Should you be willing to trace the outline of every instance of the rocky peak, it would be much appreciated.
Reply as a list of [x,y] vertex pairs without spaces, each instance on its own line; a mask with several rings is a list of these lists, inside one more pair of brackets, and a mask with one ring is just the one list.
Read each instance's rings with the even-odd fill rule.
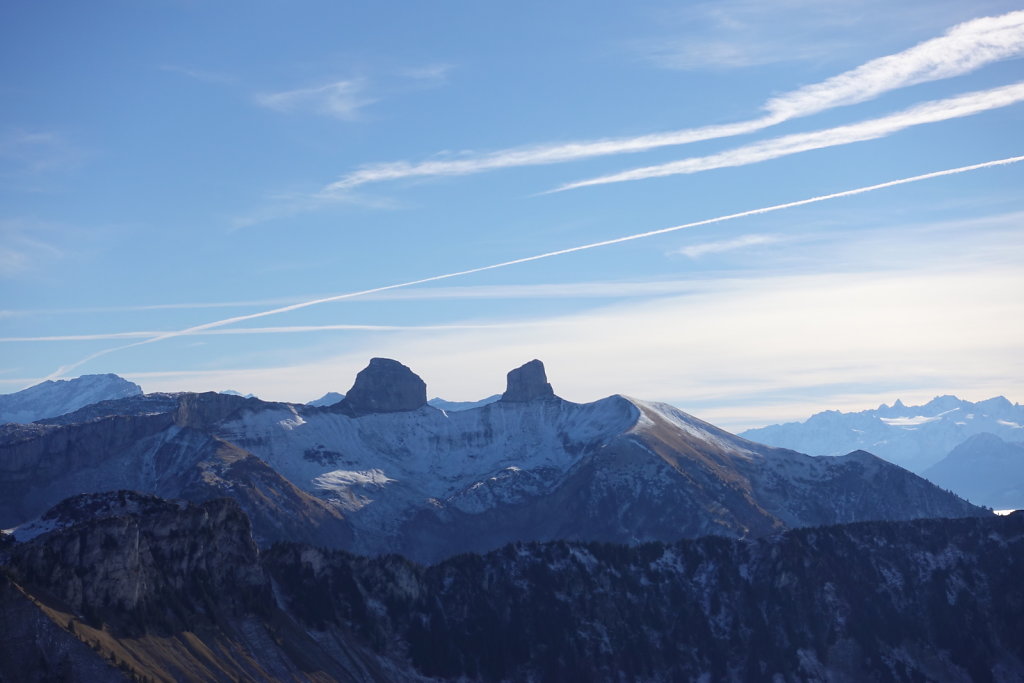
[[427,403],[426,386],[423,380],[408,367],[392,359],[380,358],[373,358],[367,367],[358,373],[353,386],[341,403],[346,409],[356,414],[410,411],[418,409]]
[[174,414],[175,421],[179,426],[200,429],[208,429],[219,423],[243,409],[248,405],[259,404],[259,399],[251,399],[214,392],[180,394],[177,398],[177,407]]
[[535,359],[509,372],[507,376],[507,388],[502,396],[501,400],[509,402],[524,402],[556,398],[553,389],[547,380],[544,365],[540,360]]

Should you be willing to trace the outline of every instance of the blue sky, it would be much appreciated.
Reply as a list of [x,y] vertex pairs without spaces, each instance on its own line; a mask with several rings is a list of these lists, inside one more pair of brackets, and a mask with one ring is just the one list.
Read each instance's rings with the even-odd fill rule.
[[666,402],[733,429],[806,416],[824,408],[854,409],[951,392],[970,399],[1024,394],[1024,162],[998,165],[236,321],[254,314],[897,180],[1024,155],[1024,13],[1009,2],[831,2],[726,0],[706,3],[498,3],[153,2],[5,3],[0,14],[0,392],[16,391],[45,378],[114,371],[153,391],[233,389],[276,400],[307,401],[331,390],[344,391],[372,355],[398,358],[425,378],[430,394],[465,401],[502,391],[505,371],[537,356],[560,395],[579,402],[618,392]]

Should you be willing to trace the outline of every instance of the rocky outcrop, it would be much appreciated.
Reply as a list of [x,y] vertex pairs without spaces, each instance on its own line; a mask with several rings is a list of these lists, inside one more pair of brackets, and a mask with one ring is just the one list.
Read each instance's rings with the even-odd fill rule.
[[77,522],[13,547],[0,570],[0,681],[106,680],[277,681],[361,681],[412,680],[416,677],[398,672],[386,677],[380,667],[386,657],[373,654],[342,631],[317,637],[281,610],[251,534],[249,520],[234,501],[223,499],[192,505],[123,491],[68,499],[55,509],[51,518]]
[[501,397],[501,401],[512,402],[525,402],[552,399],[556,396],[547,380],[544,365],[540,360],[535,359],[509,372],[507,376],[507,388]]
[[344,400],[337,405],[345,412],[355,415],[410,411],[415,410],[427,404],[426,387],[424,381],[409,368],[395,360],[382,358],[372,358],[367,367],[358,373],[352,388],[345,396]]
[[[94,623],[107,619],[107,614],[129,613],[160,618],[162,627],[179,628],[191,626],[177,621],[182,611],[199,611],[209,596],[216,596],[223,610],[234,612],[270,600],[269,583],[257,561],[258,551],[253,540],[249,520],[235,502],[224,498],[194,505],[126,492],[114,492],[97,496],[86,496],[63,502],[54,512],[59,518],[94,508],[98,517],[40,537],[36,541],[16,546],[11,552],[12,578],[20,583],[42,589],[77,614],[83,614]],[[145,631],[148,625],[138,624],[139,630]]]

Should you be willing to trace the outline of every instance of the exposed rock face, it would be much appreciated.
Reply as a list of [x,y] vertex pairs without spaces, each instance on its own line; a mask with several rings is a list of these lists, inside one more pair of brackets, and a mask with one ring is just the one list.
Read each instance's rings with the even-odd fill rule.
[[367,367],[358,373],[354,384],[341,404],[346,411],[358,415],[372,413],[381,413],[411,411],[418,409],[427,403],[425,382],[409,368],[395,360],[382,358],[373,358]]
[[[218,595],[222,608],[235,612],[270,600],[269,583],[258,563],[258,552],[251,535],[250,521],[234,501],[227,499],[211,500],[198,505],[168,501],[129,492],[115,492],[79,497],[63,502],[53,514],[67,518],[95,509],[97,517],[42,537],[37,542],[14,546],[11,571],[15,580],[43,587],[77,613],[103,620],[105,612],[161,615],[162,625],[174,628],[189,625],[177,620],[181,613],[173,608],[201,606],[205,595]],[[138,624],[140,631],[146,631],[146,625]]]
[[553,390],[547,379],[543,363],[539,360],[535,359],[509,372],[507,376],[507,388],[502,396],[501,400],[509,402],[526,402],[556,398]]
[[278,608],[275,594],[252,537],[248,519],[234,501],[222,499],[194,505],[123,491],[72,498],[62,503],[46,517],[70,523],[13,548],[0,563],[0,681],[228,680],[239,681],[374,681],[413,680],[417,677],[400,671],[385,677],[378,662],[387,658],[368,653],[346,633],[336,632],[317,638]]

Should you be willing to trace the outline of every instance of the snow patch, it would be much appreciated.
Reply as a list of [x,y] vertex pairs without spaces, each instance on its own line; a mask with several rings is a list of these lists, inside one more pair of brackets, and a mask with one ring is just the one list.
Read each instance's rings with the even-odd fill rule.
[[354,485],[352,484],[384,486],[397,480],[387,477],[381,469],[372,469],[361,471],[350,471],[338,470],[326,473],[314,479],[315,484],[320,488],[333,488]]
[[911,427],[941,420],[941,416],[915,416],[911,417],[879,418],[882,422],[890,426]]
[[287,430],[293,430],[307,423],[300,414],[299,414],[294,406],[289,406],[291,417],[280,420],[279,425]]

